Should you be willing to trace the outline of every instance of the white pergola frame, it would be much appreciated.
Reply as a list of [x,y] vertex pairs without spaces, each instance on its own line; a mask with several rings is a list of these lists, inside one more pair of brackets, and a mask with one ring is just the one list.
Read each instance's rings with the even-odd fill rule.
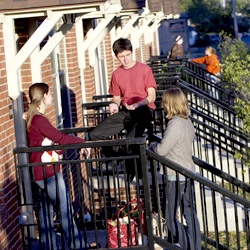
[[[113,28],[119,20],[120,15],[130,17],[130,19],[126,26],[116,32],[114,39],[121,37],[127,37],[135,28],[135,23],[141,18],[145,19],[142,26],[138,30],[136,37],[138,38],[144,33],[148,43],[152,40],[146,35],[148,30],[155,31],[159,26],[159,24],[164,17],[159,15],[151,14],[149,10],[145,8],[139,13],[122,11],[121,5],[117,4],[87,4],[80,6],[61,7],[57,9],[42,10],[29,10],[21,12],[5,13],[0,15],[0,21],[3,25],[3,33],[7,74],[8,90],[10,98],[15,99],[20,95],[21,87],[19,81],[19,69],[30,56],[31,64],[32,82],[37,82],[42,80],[41,65],[65,36],[69,30],[73,27],[73,23],[63,23],[60,28],[56,31],[43,48],[40,51],[39,45],[55,26],[62,17],[67,14],[76,14],[75,24],[77,32],[78,60],[80,69],[85,69],[85,51],[89,50],[90,63],[91,67],[95,65],[94,56],[95,50],[100,43],[104,38]],[[29,39],[21,49],[17,53],[14,20],[18,18],[28,18],[30,17],[46,17],[42,24],[37,28]],[[83,35],[82,19],[88,19],[90,18],[101,18],[101,21],[95,29],[91,29],[88,33],[85,42]],[[136,43],[134,47],[137,48],[140,44]],[[155,23],[149,27],[151,22]]]
[[[75,22],[78,23],[82,18],[84,16],[89,18],[92,17],[108,15],[116,10],[119,12],[121,8],[117,9],[117,4],[109,6],[106,11],[104,4],[102,5],[91,6],[87,5],[80,8],[76,7],[69,9],[66,8],[54,9],[43,11],[39,11],[19,13],[11,13],[1,14],[0,21],[3,25],[3,33],[5,53],[8,88],[10,98],[15,99],[19,97],[21,89],[19,81],[19,70],[29,56],[31,60],[32,82],[41,81],[41,65],[44,61],[65,36],[68,30],[72,28],[73,24],[69,23],[63,24],[55,33],[40,51],[39,46],[43,40],[55,26],[63,15],[68,14],[77,14]],[[33,17],[40,17],[43,16],[47,16],[40,26],[35,31],[22,48],[17,53],[14,20],[18,18]],[[85,50],[92,44],[90,43],[84,45]]]
[[[0,22],[3,26],[3,34],[7,75],[8,91],[9,97],[13,100],[21,99],[22,93],[22,86],[20,80],[20,69],[29,57],[31,64],[31,68],[32,82],[37,82],[42,81],[42,77],[41,66],[44,61],[53,51],[63,39],[67,33],[75,25],[69,22],[63,22],[59,28],[49,39],[43,48],[40,50],[40,44],[65,15],[75,14],[75,23],[77,42],[78,60],[81,77],[81,81],[84,82],[83,71],[85,67],[85,53],[88,49],[91,67],[95,65],[95,50],[103,40],[106,35],[111,32],[111,39],[116,39],[122,36],[126,37],[135,32],[131,37],[134,42],[133,47],[138,49],[140,36],[149,30],[153,32],[164,17],[151,13],[147,8],[143,8],[143,10],[123,11],[121,6],[116,0],[113,4],[107,3],[108,2],[69,6],[45,9],[33,9],[4,13],[0,14]],[[14,26],[15,19],[22,18],[31,18],[34,17],[46,17],[39,27],[34,27],[34,31],[28,40],[21,49],[17,52],[16,42],[15,25]],[[92,19],[97,18],[101,20],[95,29],[89,29],[86,40],[84,40],[82,19]],[[115,29],[117,22],[123,17],[131,18],[122,29]],[[21,120],[22,112],[17,112],[13,114],[18,116],[17,122]],[[143,18],[143,25],[138,28],[137,21]],[[83,102],[85,98],[85,90],[82,86]],[[20,132],[23,132],[20,127]],[[133,32],[135,28],[137,31]]]

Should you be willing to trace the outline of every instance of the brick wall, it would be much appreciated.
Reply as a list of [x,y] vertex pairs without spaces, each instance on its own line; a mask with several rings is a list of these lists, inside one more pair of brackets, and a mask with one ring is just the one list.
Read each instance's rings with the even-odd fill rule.
[[78,64],[77,49],[76,35],[75,31],[75,27],[73,27],[67,34],[65,38],[66,42],[66,53],[67,61],[68,77],[70,94],[72,121],[73,128],[74,127],[82,127],[83,125],[82,106],[81,108],[82,100],[81,82],[80,79],[80,72]]
[[168,14],[166,15],[173,14],[180,14],[179,4],[179,0],[165,0],[163,3],[163,8],[164,14]]
[[18,223],[18,218],[19,210],[17,200],[17,195],[16,182],[14,162],[12,151],[12,149],[15,145],[15,138],[14,123],[12,111],[12,102],[8,95],[8,90],[6,74],[6,70],[4,50],[3,37],[2,25],[0,23],[0,87],[0,155],[0,249],[19,249],[21,240],[20,229]]

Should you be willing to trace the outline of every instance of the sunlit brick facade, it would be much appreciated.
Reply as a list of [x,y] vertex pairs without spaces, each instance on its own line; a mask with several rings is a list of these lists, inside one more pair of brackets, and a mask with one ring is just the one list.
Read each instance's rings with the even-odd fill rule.
[[[153,21],[158,21],[157,13],[161,13],[159,19],[164,20],[164,14],[176,14],[178,10],[177,1],[167,1],[163,7],[160,1],[85,1],[81,0],[67,1],[52,0],[46,1],[29,0],[23,1],[12,1],[1,1],[0,6],[1,11],[0,22],[0,112],[0,242],[0,249],[21,249],[21,234],[18,219],[19,212],[16,183],[16,175],[12,151],[14,147],[25,144],[25,141],[19,141],[16,133],[25,133],[24,127],[20,126],[20,121],[25,115],[29,104],[28,89],[35,79],[45,82],[49,85],[53,93],[54,103],[46,114],[53,125],[59,127],[83,127],[82,103],[92,101],[92,96],[98,94],[107,94],[108,86],[113,71],[119,64],[112,52],[112,43],[117,36],[116,28],[129,22],[131,16],[139,15],[136,29],[131,28],[131,32],[128,32],[128,38],[139,40],[134,50],[134,56],[136,60],[146,63],[150,56],[159,54],[157,27],[150,35],[149,43],[146,43],[143,31],[141,37],[133,38],[145,20],[146,16],[138,12],[147,9],[151,15]],[[67,13],[74,13],[76,18],[71,27],[60,41],[51,50],[46,58],[36,66],[36,52],[42,49],[42,43],[46,44],[62,25],[62,18],[55,22],[55,26],[35,49],[31,51],[27,48],[28,57],[21,64],[21,68],[15,68],[16,62],[12,64],[11,57],[6,59],[6,48],[11,45],[6,43],[11,35],[5,39],[3,27],[6,23],[8,18],[13,18],[14,27],[10,27],[15,35],[16,48],[7,48],[18,54],[27,42],[39,30],[39,26],[44,20],[51,21],[47,16],[54,18],[58,12],[63,12],[62,17]],[[94,33],[89,31],[105,21],[106,16],[101,14],[112,7],[117,8],[117,12],[112,10],[108,15],[114,15],[114,19],[122,17],[111,31],[106,34],[96,47],[86,49],[83,54],[79,50],[79,35],[76,29],[76,21],[82,22],[83,35],[80,39],[84,42]],[[16,107],[16,100],[21,97],[22,107],[19,112],[20,105]],[[77,19],[82,13],[90,16],[85,19],[84,15]],[[41,76],[36,75],[35,70],[40,71]],[[21,88],[16,96],[16,88]],[[67,102],[66,108],[61,104]],[[93,20],[98,20],[94,26]],[[84,60],[83,67],[82,65],[80,60]],[[13,83],[12,74],[15,75]],[[163,13],[164,10],[170,13]],[[100,72],[105,73],[100,76]],[[171,10],[168,9],[171,4]],[[100,39],[97,35],[96,39]]]

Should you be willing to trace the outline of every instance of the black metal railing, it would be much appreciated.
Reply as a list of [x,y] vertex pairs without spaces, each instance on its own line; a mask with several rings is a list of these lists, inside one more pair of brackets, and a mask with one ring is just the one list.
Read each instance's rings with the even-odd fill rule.
[[[249,158],[248,154],[249,150],[249,137],[240,131],[243,129],[237,125],[242,124],[242,121],[237,118],[235,112],[228,108],[227,108],[206,96],[193,90],[190,86],[186,86],[183,81],[179,81],[177,86],[181,87],[186,94],[187,97],[190,104],[192,119],[195,125],[196,133],[197,136],[194,154],[201,159],[226,172],[241,180],[249,182],[250,171],[247,165]],[[157,91],[156,109],[153,114],[153,133],[162,137],[167,123],[164,112],[160,105],[161,101],[161,95],[162,91]],[[235,154],[242,154],[242,159],[235,159]],[[217,106],[217,112],[212,108]],[[98,105],[102,105],[101,101]]]
[[185,63],[185,68],[190,72],[191,72],[197,76],[198,77],[202,77],[200,78],[206,79],[213,82],[219,82],[221,86],[226,87],[224,86],[228,86],[229,88],[229,83],[224,82],[220,76],[214,75],[208,72],[205,68],[200,65],[196,63],[191,61],[187,61],[186,65]]
[[[107,118],[110,114],[109,109],[109,105],[111,101],[112,95],[95,95],[97,96],[93,96],[93,102],[85,103],[82,104],[83,112],[83,117],[84,123],[83,121],[83,126],[86,127],[86,132],[88,132],[95,127],[102,121]],[[143,135],[144,136],[150,141],[150,139],[153,133],[152,130],[153,125],[148,127]],[[116,139],[126,138],[126,136],[127,132],[125,128],[116,135],[112,137]],[[88,133],[87,133],[85,138],[88,138]]]
[[208,78],[204,79],[198,76],[187,70],[186,66],[182,66],[181,70],[181,74],[177,73],[176,70],[178,67],[172,65],[173,69],[166,65],[155,65],[153,64],[150,66],[154,68],[155,74],[154,74],[157,84],[157,95],[160,96],[163,91],[171,87],[177,86],[183,89],[186,94],[190,104],[194,109],[208,115],[222,123],[234,129],[243,133],[243,121],[237,117],[237,115],[233,108],[234,101],[235,97],[228,88],[225,88],[225,84],[220,82],[216,83],[211,82]]
[[[135,199],[138,206],[136,218],[128,213],[127,217],[128,221],[136,220],[136,235],[133,234],[133,230],[132,223],[128,224],[127,231],[128,238],[127,246],[132,248],[134,244],[137,245],[137,249],[148,249],[148,246],[153,246],[152,237],[143,228],[142,222],[145,214],[145,223],[151,229],[151,210],[149,196],[149,190],[150,188],[148,184],[145,142],[144,137],[139,139],[112,141],[91,142],[80,144],[62,145],[52,146],[15,148],[14,151],[19,199],[19,203],[22,212],[20,216],[20,221],[23,234],[23,249],[41,249],[42,244],[41,239],[42,235],[39,221],[40,217],[38,212],[39,208],[40,200],[38,195],[41,191],[48,195],[47,185],[48,181],[44,178],[45,187],[42,191],[37,185],[34,179],[33,172],[35,167],[42,167],[45,175],[45,166],[49,164],[56,174],[56,164],[60,164],[69,199],[69,209],[71,216],[71,220],[76,222],[78,229],[82,234],[86,244],[95,244],[97,249],[110,249],[110,244],[109,220],[113,219],[113,223],[117,223],[118,236],[117,243],[118,250],[122,245],[122,227],[118,220],[119,219],[113,215],[117,215],[120,208],[125,205],[125,209],[130,210],[134,205],[128,205],[131,200]],[[64,150],[64,158],[57,162],[35,163],[25,163],[19,162],[20,156],[28,153],[45,151],[50,152],[60,150]],[[55,177],[56,194],[58,203],[56,207],[55,231],[62,236],[57,238],[57,243],[63,249],[67,249],[64,237],[66,233],[62,229],[62,218],[60,212],[60,201],[58,197],[60,190],[58,183],[58,178]],[[101,153],[105,148],[118,148],[117,155],[110,157],[106,157]],[[87,160],[79,155],[79,149],[87,147],[91,149],[91,157]],[[25,169],[29,171],[31,178],[31,186],[27,185],[22,177]],[[32,193],[33,202],[27,204],[26,193],[26,189],[31,189]],[[35,213],[28,214],[24,212],[28,206],[33,208]],[[139,233],[148,235],[148,241],[144,243],[144,237],[138,238]],[[31,237],[31,230],[35,230],[39,240]],[[131,167],[135,171],[133,180],[129,179]],[[52,237],[53,226],[50,224],[48,237]],[[140,177],[143,179],[143,186],[141,183]],[[45,205],[49,200],[47,195]],[[131,239],[135,239],[132,244]]]
[[[242,137],[239,141],[239,137],[235,134],[230,134],[230,131],[226,131],[224,132],[205,123],[204,122],[192,117],[191,119],[194,125],[196,133],[196,138],[194,142],[194,155],[218,168],[219,169],[223,170],[234,177],[243,181],[249,183],[250,174],[250,170],[248,166],[249,158],[249,141],[245,141]],[[241,158],[235,159],[236,154],[241,154]]]
[[[241,180],[249,182],[250,171],[246,164],[249,160],[249,137],[242,133],[240,128],[237,125],[242,122],[237,120],[235,112],[222,106],[205,96],[184,85],[180,81],[179,86],[183,89],[187,96],[188,100],[191,105],[191,110],[192,120],[195,126],[197,138],[196,137],[194,148],[194,154],[201,159],[226,172]],[[153,133],[162,137],[167,123],[164,112],[160,105],[161,99],[161,91],[158,91],[158,95],[156,102],[157,107],[153,114]],[[217,105],[217,111],[219,115],[210,111],[210,107],[216,106]],[[241,154],[242,158],[237,160],[234,156],[237,154]],[[101,107],[104,102],[99,102],[97,107]]]
[[[168,189],[168,170],[174,170],[176,178],[177,191],[183,184],[189,187],[194,186],[194,201],[192,198],[192,193],[189,194],[192,200],[190,210],[191,217],[195,219],[195,214],[197,214],[200,226],[202,245],[203,249],[211,249],[212,246],[216,249],[241,249],[248,248],[250,243],[249,214],[250,202],[241,196],[231,192],[212,181],[188,170],[177,164],[158,155],[150,150],[146,151],[151,160],[151,165],[152,177],[151,181],[153,192],[151,200],[153,201],[153,210],[158,212],[157,223],[161,230],[161,214],[168,216],[170,210],[167,201],[179,202],[181,205],[183,198],[179,192],[173,200],[173,195]],[[212,174],[230,182],[234,179],[221,171],[215,169],[196,158],[194,159],[198,169],[201,167],[202,171],[209,170]],[[186,224],[184,219],[185,215],[183,205],[178,208],[178,222],[181,228],[181,232],[185,234],[185,228],[189,227],[189,231],[194,232],[194,223]],[[168,248],[170,242],[175,240],[170,236],[166,237],[163,231],[157,234],[153,230],[155,242],[163,247]],[[239,185],[249,194],[249,186],[236,180],[235,187]],[[193,247],[197,242],[194,241],[190,243]],[[171,224],[169,229],[171,232]]]
[[230,88],[223,82],[219,80],[213,75],[210,74],[207,78],[203,78],[199,76],[194,74],[195,73],[188,71],[185,67],[182,72],[182,75],[181,79],[195,87],[196,91],[201,91],[201,93],[205,94],[216,100],[217,100],[222,104],[229,107],[234,105],[235,97],[235,96]]
[[159,59],[159,60],[155,59],[155,61],[151,61],[150,67],[151,67],[155,77],[158,85],[158,89],[162,89],[166,88],[166,85],[173,85],[177,79],[181,79],[186,82],[195,87],[196,91],[200,92],[218,101],[222,104],[229,107],[234,105],[235,96],[230,88],[230,84],[225,82],[219,77],[212,74],[208,72],[202,67],[192,62],[184,61],[180,64],[167,64],[168,60],[164,61]]
[[[243,133],[243,121],[237,117],[236,113],[233,111],[224,107],[224,106],[218,104],[213,100],[195,91],[191,88],[185,85],[180,82],[178,82],[176,86],[181,88],[186,95],[191,109],[191,114],[196,113],[202,114],[209,119],[210,118],[214,120],[214,121],[222,126],[228,127],[230,130],[234,130],[236,133],[240,133],[243,136],[247,137],[247,134]],[[156,105],[157,107],[155,114],[162,110],[160,106],[161,100],[161,95],[166,90],[158,90],[157,93]],[[155,122],[159,124],[159,120],[156,119]],[[158,116],[163,117],[159,113]]]
[[184,66],[184,64],[172,64],[163,63],[159,64],[154,64],[150,65],[150,69],[151,68],[154,75],[157,74],[164,74],[164,73],[169,75],[170,76],[176,75],[180,75]]
[[160,65],[169,63],[169,65],[174,64],[174,65],[177,64],[186,64],[187,60],[188,62],[188,57],[189,56],[185,55],[181,58],[177,59],[169,58],[168,55],[161,55],[157,56],[151,56],[151,57],[147,62],[150,66],[153,65]]
[[[41,249],[39,242],[41,235],[39,226],[39,216],[37,212],[39,208],[38,189],[32,176],[33,169],[42,163],[31,164],[19,162],[19,155],[41,151],[64,150],[64,158],[58,162],[43,163],[42,166],[50,164],[55,170],[57,163],[61,164],[64,180],[66,184],[70,203],[70,212],[84,237],[85,242],[96,245],[96,249],[102,248],[110,249],[108,222],[124,204],[128,211],[131,207],[127,204],[135,198],[138,202],[142,198],[147,227],[147,231],[142,227],[143,207],[138,205],[137,225],[136,230],[138,236],[143,231],[144,237],[136,238],[136,249],[153,249],[153,245],[157,244],[170,249],[178,249],[170,240],[170,235],[163,234],[169,238],[164,238],[159,228],[165,228],[155,224],[155,220],[160,222],[166,211],[165,203],[169,195],[166,190],[167,168],[174,169],[178,180],[181,175],[185,176],[188,184],[195,183],[195,199],[193,205],[196,209],[201,227],[203,248],[208,249],[210,245],[222,249],[230,249],[229,238],[233,235],[239,249],[244,246],[241,236],[249,242],[249,195],[249,185],[210,165],[194,156],[194,161],[201,176],[184,169],[180,166],[165,159],[145,148],[145,139],[141,139],[92,142],[59,146],[51,146],[31,148],[20,148],[14,149],[19,195],[19,203],[23,212],[28,207],[32,207],[36,213],[28,214],[22,212],[21,216],[36,216],[32,219],[20,220],[23,233],[23,243],[25,249]],[[61,226],[60,210],[58,209],[54,229],[63,236],[57,238],[62,249],[66,249]],[[82,158],[79,154],[79,148],[90,147],[92,153],[90,159]],[[115,147],[117,154],[111,157],[103,157],[104,147]],[[31,187],[24,182],[23,172],[26,168],[31,175]],[[133,228],[128,226],[128,248],[132,248]],[[28,203],[25,196],[27,188],[31,188],[34,202]],[[128,170],[135,167],[135,177],[131,182],[128,176]],[[72,129],[65,129],[64,132],[71,133],[83,133],[86,128],[76,130]],[[31,237],[32,227],[37,232],[38,240]],[[227,190],[237,190],[238,196]],[[119,226],[118,227],[118,240],[121,234]],[[118,243],[118,249],[121,249],[121,239]],[[156,212],[158,216],[153,217],[151,212]],[[128,215],[128,219],[135,220],[133,216]],[[147,158],[151,160],[151,164],[147,164]],[[184,226],[184,220],[180,219],[181,222]],[[233,213],[231,209],[231,204],[233,204]],[[226,238],[225,242],[220,238]],[[155,234],[158,229],[158,235]]]
[[110,101],[104,101],[100,102],[94,102],[84,103],[82,104],[83,118],[83,126],[88,127],[94,127],[98,125],[99,123],[110,115],[109,110],[109,105]]
[[[168,59],[166,55],[164,56],[152,56],[148,63],[152,69],[153,73],[157,74],[164,73],[181,73],[181,79],[182,79],[190,83],[194,82],[194,84],[198,86],[203,87],[203,89],[208,91],[208,89],[212,90],[212,89],[216,90],[217,86],[220,90],[220,88],[225,89],[233,100],[233,94],[230,90],[231,83],[224,82],[220,76],[212,74],[206,71],[204,67],[198,64],[188,60],[189,59],[185,57],[176,61],[176,60],[172,59]],[[220,95],[220,99],[226,96],[226,94]],[[224,98],[225,101],[229,101],[228,98]],[[195,82],[194,78],[198,78]],[[210,86],[214,86],[214,88],[210,88]],[[171,64],[171,61],[175,63]],[[192,78],[192,80],[189,79]]]
[[[245,182],[250,183],[250,169],[248,165],[250,159],[249,154],[250,146],[249,137],[225,125],[195,109],[191,108],[191,119],[195,128],[196,137],[194,142],[193,151],[195,156],[235,177],[236,178]],[[167,125],[167,120],[164,111],[160,106],[154,111],[154,134],[162,137]],[[236,159],[237,154],[242,156]]]
[[215,100],[197,91],[190,85],[184,81],[183,80],[179,80],[177,84],[178,87],[182,88],[188,100],[190,106],[198,111],[199,111],[207,115],[221,123],[225,125],[242,133],[243,133],[243,121],[237,117],[237,115],[235,111],[230,107],[224,105],[218,101]]
[[240,180],[221,170],[202,160],[197,157],[193,156],[193,160],[195,163],[199,168],[199,169],[198,173],[202,176],[208,179],[213,182],[218,184],[232,192],[237,194],[248,200],[250,196],[250,185]]

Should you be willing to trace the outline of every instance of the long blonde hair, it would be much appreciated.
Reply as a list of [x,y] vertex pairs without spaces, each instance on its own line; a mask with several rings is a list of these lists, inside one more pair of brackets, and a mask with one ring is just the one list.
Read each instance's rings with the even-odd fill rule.
[[162,99],[163,105],[165,109],[167,112],[166,118],[170,119],[175,116],[178,116],[182,118],[187,119],[189,115],[190,111],[189,107],[188,106],[187,100],[184,94],[180,88],[170,88],[163,93]]
[[29,89],[30,106],[28,112],[27,111],[26,126],[28,132],[29,130],[32,120],[34,116],[34,115],[39,114],[39,107],[44,98],[44,94],[48,94],[49,90],[49,86],[45,83],[36,83],[32,85],[31,85]]

